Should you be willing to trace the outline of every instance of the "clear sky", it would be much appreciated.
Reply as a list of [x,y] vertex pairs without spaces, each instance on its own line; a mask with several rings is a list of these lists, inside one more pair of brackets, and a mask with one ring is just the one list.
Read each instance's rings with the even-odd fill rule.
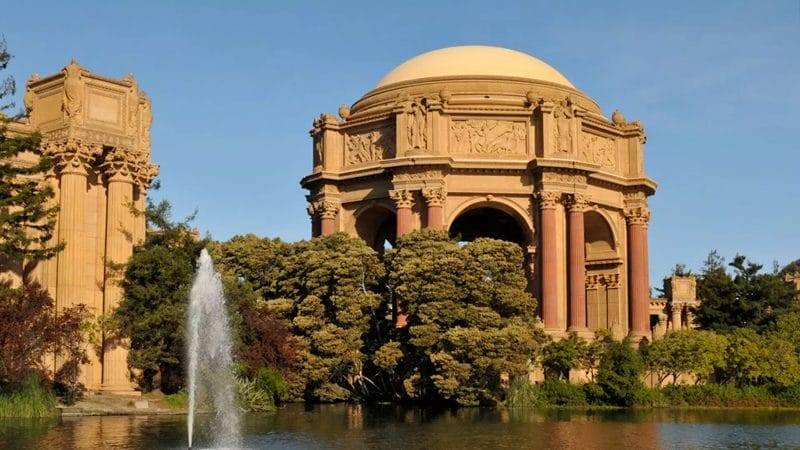
[[455,45],[479,44],[506,47],[532,54],[558,69],[600,105],[606,115],[619,108],[628,120],[641,119],[647,132],[646,171],[660,186],[651,201],[650,246],[651,284],[656,285],[679,262],[697,270],[710,250],[716,249],[729,260],[738,252],[771,269],[774,260],[782,265],[800,257],[800,182],[798,176],[800,125],[800,1],[615,1],[611,2],[545,1],[323,1],[46,1],[10,1],[0,6],[0,29],[15,57],[5,74],[13,75],[21,87],[33,71],[45,75],[58,71],[73,58],[96,73],[118,78],[131,71],[153,101],[152,160],[161,166],[161,190],[152,196],[171,200],[178,219],[198,210],[195,226],[220,241],[247,232],[293,241],[309,237],[310,225],[299,180],[311,170],[312,147],[308,133],[314,116],[354,102],[395,66],[422,52]]

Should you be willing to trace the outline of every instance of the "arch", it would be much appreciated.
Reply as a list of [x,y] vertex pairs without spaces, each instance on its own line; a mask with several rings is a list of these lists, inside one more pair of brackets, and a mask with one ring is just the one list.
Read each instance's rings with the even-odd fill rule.
[[370,247],[379,252],[384,250],[386,243],[392,246],[396,245],[396,215],[394,209],[386,205],[379,202],[371,202],[370,204],[358,209],[355,213],[355,230],[359,237],[367,243]]
[[494,198],[490,199],[482,198],[477,198],[466,202],[459,208],[451,213],[446,221],[448,229],[452,232],[453,226],[457,220],[469,211],[484,208],[497,210],[505,214],[515,221],[521,230],[523,239],[518,243],[523,246],[534,244],[534,233],[532,224],[528,212],[515,203],[501,199]]
[[524,248],[532,242],[532,232],[526,220],[512,207],[504,203],[483,200],[474,202],[460,209],[454,220],[450,220],[449,233],[453,236],[459,235],[466,241],[471,241],[480,237],[487,237],[514,242]]
[[604,214],[597,210],[590,210],[584,213],[584,228],[586,260],[590,261],[614,259],[618,258],[617,248],[615,234],[613,228]]

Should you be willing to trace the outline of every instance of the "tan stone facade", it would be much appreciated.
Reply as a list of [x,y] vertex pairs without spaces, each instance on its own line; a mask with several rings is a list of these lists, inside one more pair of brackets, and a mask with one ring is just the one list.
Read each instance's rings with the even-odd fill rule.
[[620,336],[650,337],[650,308],[647,231],[650,214],[647,199],[657,187],[644,173],[644,131],[640,122],[629,122],[617,111],[608,120],[597,104],[551,67],[526,54],[492,47],[456,47],[423,54],[397,67],[352,106],[339,107],[339,118],[325,113],[313,122],[313,172],[301,181],[308,194],[313,236],[341,231],[358,236],[378,250],[398,236],[422,227],[443,228],[467,241],[482,236],[500,238],[518,243],[526,254],[531,290],[539,301],[545,330],[556,336],[571,330],[586,334],[603,327]]
[[[56,239],[67,246],[56,257],[37,266],[33,276],[52,294],[59,309],[82,303],[96,316],[110,313],[119,303],[122,294],[110,264],[125,262],[130,257],[134,245],[144,239],[145,223],[143,215],[134,214],[134,210],[144,211],[147,187],[159,170],[150,163],[150,126],[152,119],[150,101],[130,74],[119,81],[94,74],[73,61],[58,73],[42,78],[34,74],[27,83],[24,101],[31,114],[27,121],[12,124],[11,131],[18,133],[41,132],[41,151],[55,159],[55,169],[47,178],[56,192],[55,201],[59,206]],[[98,346],[86,344],[91,362],[82,368],[80,380],[89,390],[132,391],[125,342],[114,342],[107,336]],[[29,154],[21,156],[18,163],[23,164],[39,156]],[[19,277],[12,268],[3,272],[4,277]]]

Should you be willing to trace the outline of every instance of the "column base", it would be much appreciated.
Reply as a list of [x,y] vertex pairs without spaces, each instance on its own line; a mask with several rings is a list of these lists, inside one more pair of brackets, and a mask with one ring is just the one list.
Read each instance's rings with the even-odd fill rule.
[[630,338],[631,345],[636,346],[641,345],[642,341],[651,342],[652,340],[652,336],[650,332],[636,331],[631,330],[628,336],[629,340]]
[[142,392],[134,389],[131,385],[104,385],[99,389],[98,393],[103,394],[109,394],[114,395],[125,396],[140,397],[142,394]]
[[565,337],[567,332],[563,329],[559,328],[544,328],[543,331],[548,335],[555,339],[560,339]]
[[567,331],[571,333],[572,332],[576,333],[580,338],[587,340],[594,340],[594,332],[587,327],[570,327]]

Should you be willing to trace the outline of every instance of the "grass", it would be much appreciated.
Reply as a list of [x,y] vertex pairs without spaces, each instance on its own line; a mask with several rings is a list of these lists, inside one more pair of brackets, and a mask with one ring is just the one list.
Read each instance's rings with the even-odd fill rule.
[[38,379],[32,378],[18,386],[0,391],[0,418],[38,418],[55,416],[57,412],[56,408],[56,398],[52,391],[44,386]]
[[172,394],[164,395],[163,399],[166,405],[170,408],[176,410],[184,410],[188,408],[188,392],[184,389],[182,389],[177,392]]

